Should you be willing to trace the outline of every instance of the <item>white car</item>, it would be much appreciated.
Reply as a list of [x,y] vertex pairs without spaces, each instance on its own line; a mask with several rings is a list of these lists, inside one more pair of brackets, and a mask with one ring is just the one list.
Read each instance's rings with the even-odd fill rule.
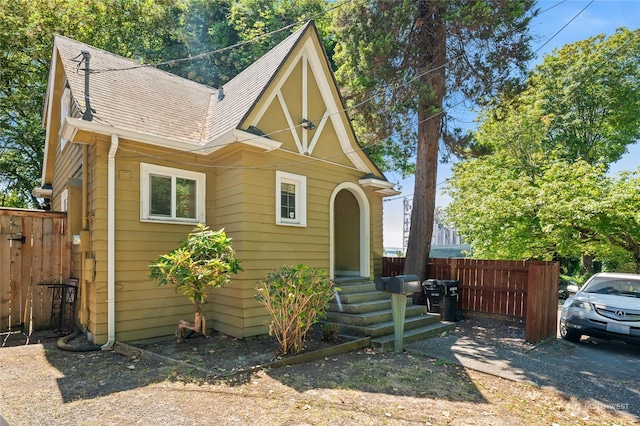
[[576,294],[567,299],[562,308],[560,323],[560,334],[563,339],[571,341],[579,341],[582,335],[625,341],[629,343],[640,344],[640,275],[636,274],[610,273],[598,273],[593,276],[579,289],[574,285],[567,286],[568,291]]

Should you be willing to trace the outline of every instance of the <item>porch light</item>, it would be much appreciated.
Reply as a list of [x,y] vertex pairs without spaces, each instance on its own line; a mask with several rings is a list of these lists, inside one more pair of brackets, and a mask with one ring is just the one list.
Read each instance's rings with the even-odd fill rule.
[[311,131],[315,129],[316,127],[312,121],[306,119],[302,119],[301,125],[303,129],[309,130]]

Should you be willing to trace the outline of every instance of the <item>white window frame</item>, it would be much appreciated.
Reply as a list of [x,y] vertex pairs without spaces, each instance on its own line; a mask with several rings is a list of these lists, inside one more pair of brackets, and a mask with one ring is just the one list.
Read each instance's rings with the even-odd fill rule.
[[[65,87],[62,94],[61,99],[60,112],[61,110],[60,117],[60,126],[62,127],[65,119],[70,113],[71,93],[69,88]],[[62,151],[67,143],[67,139],[60,137],[60,151]]]
[[[206,175],[203,173],[151,164],[145,163],[140,163],[140,221],[145,222],[163,223],[184,224],[206,223],[206,201],[205,197],[206,191]],[[171,217],[163,216],[155,216],[150,213],[150,175],[163,175],[172,178],[172,194]],[[182,218],[176,217],[175,209],[176,205],[175,182],[176,178],[184,178],[196,181],[196,218]]]
[[[306,201],[306,176],[280,171],[276,171],[276,181],[275,190],[276,194],[275,223],[278,225],[293,226],[306,227],[307,223],[307,216],[306,212],[307,208]],[[295,200],[296,218],[294,219],[285,218],[281,217],[281,187],[283,183],[292,184],[295,186]]]
[[66,189],[64,189],[61,194],[61,211],[63,212],[67,212],[68,210],[69,191],[68,188]]

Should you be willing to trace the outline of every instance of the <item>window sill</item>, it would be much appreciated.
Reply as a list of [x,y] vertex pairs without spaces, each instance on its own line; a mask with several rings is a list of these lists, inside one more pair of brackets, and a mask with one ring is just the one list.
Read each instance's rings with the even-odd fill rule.
[[172,220],[168,219],[160,219],[144,218],[140,218],[140,222],[153,223],[163,224],[180,225],[187,225],[194,226],[198,224],[199,223],[204,223],[204,222],[196,220],[190,221]]

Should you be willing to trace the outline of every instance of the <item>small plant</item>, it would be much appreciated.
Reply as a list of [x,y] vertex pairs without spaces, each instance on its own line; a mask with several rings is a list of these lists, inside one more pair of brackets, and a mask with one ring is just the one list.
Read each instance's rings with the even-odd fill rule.
[[257,289],[257,299],[266,307],[270,314],[269,333],[277,338],[283,354],[298,353],[304,349],[304,343],[309,329],[320,319],[326,317],[326,308],[333,296],[334,288],[325,271],[300,264],[296,266],[282,266],[276,270],[269,272]]
[[201,311],[201,305],[207,296],[207,291],[211,288],[221,287],[230,281],[230,273],[235,274],[242,270],[231,246],[231,239],[226,236],[224,230],[212,231],[204,224],[199,224],[178,247],[167,254],[163,255],[154,263],[150,265],[149,277],[155,280],[160,285],[172,284],[176,287],[176,291],[181,291],[194,305],[194,323],[183,320],[179,321],[176,336],[178,342],[183,342],[186,330],[190,330],[207,336],[206,320],[205,316]]
[[321,325],[321,339],[324,341],[333,342],[337,340],[337,335],[339,328],[337,324],[325,323]]

